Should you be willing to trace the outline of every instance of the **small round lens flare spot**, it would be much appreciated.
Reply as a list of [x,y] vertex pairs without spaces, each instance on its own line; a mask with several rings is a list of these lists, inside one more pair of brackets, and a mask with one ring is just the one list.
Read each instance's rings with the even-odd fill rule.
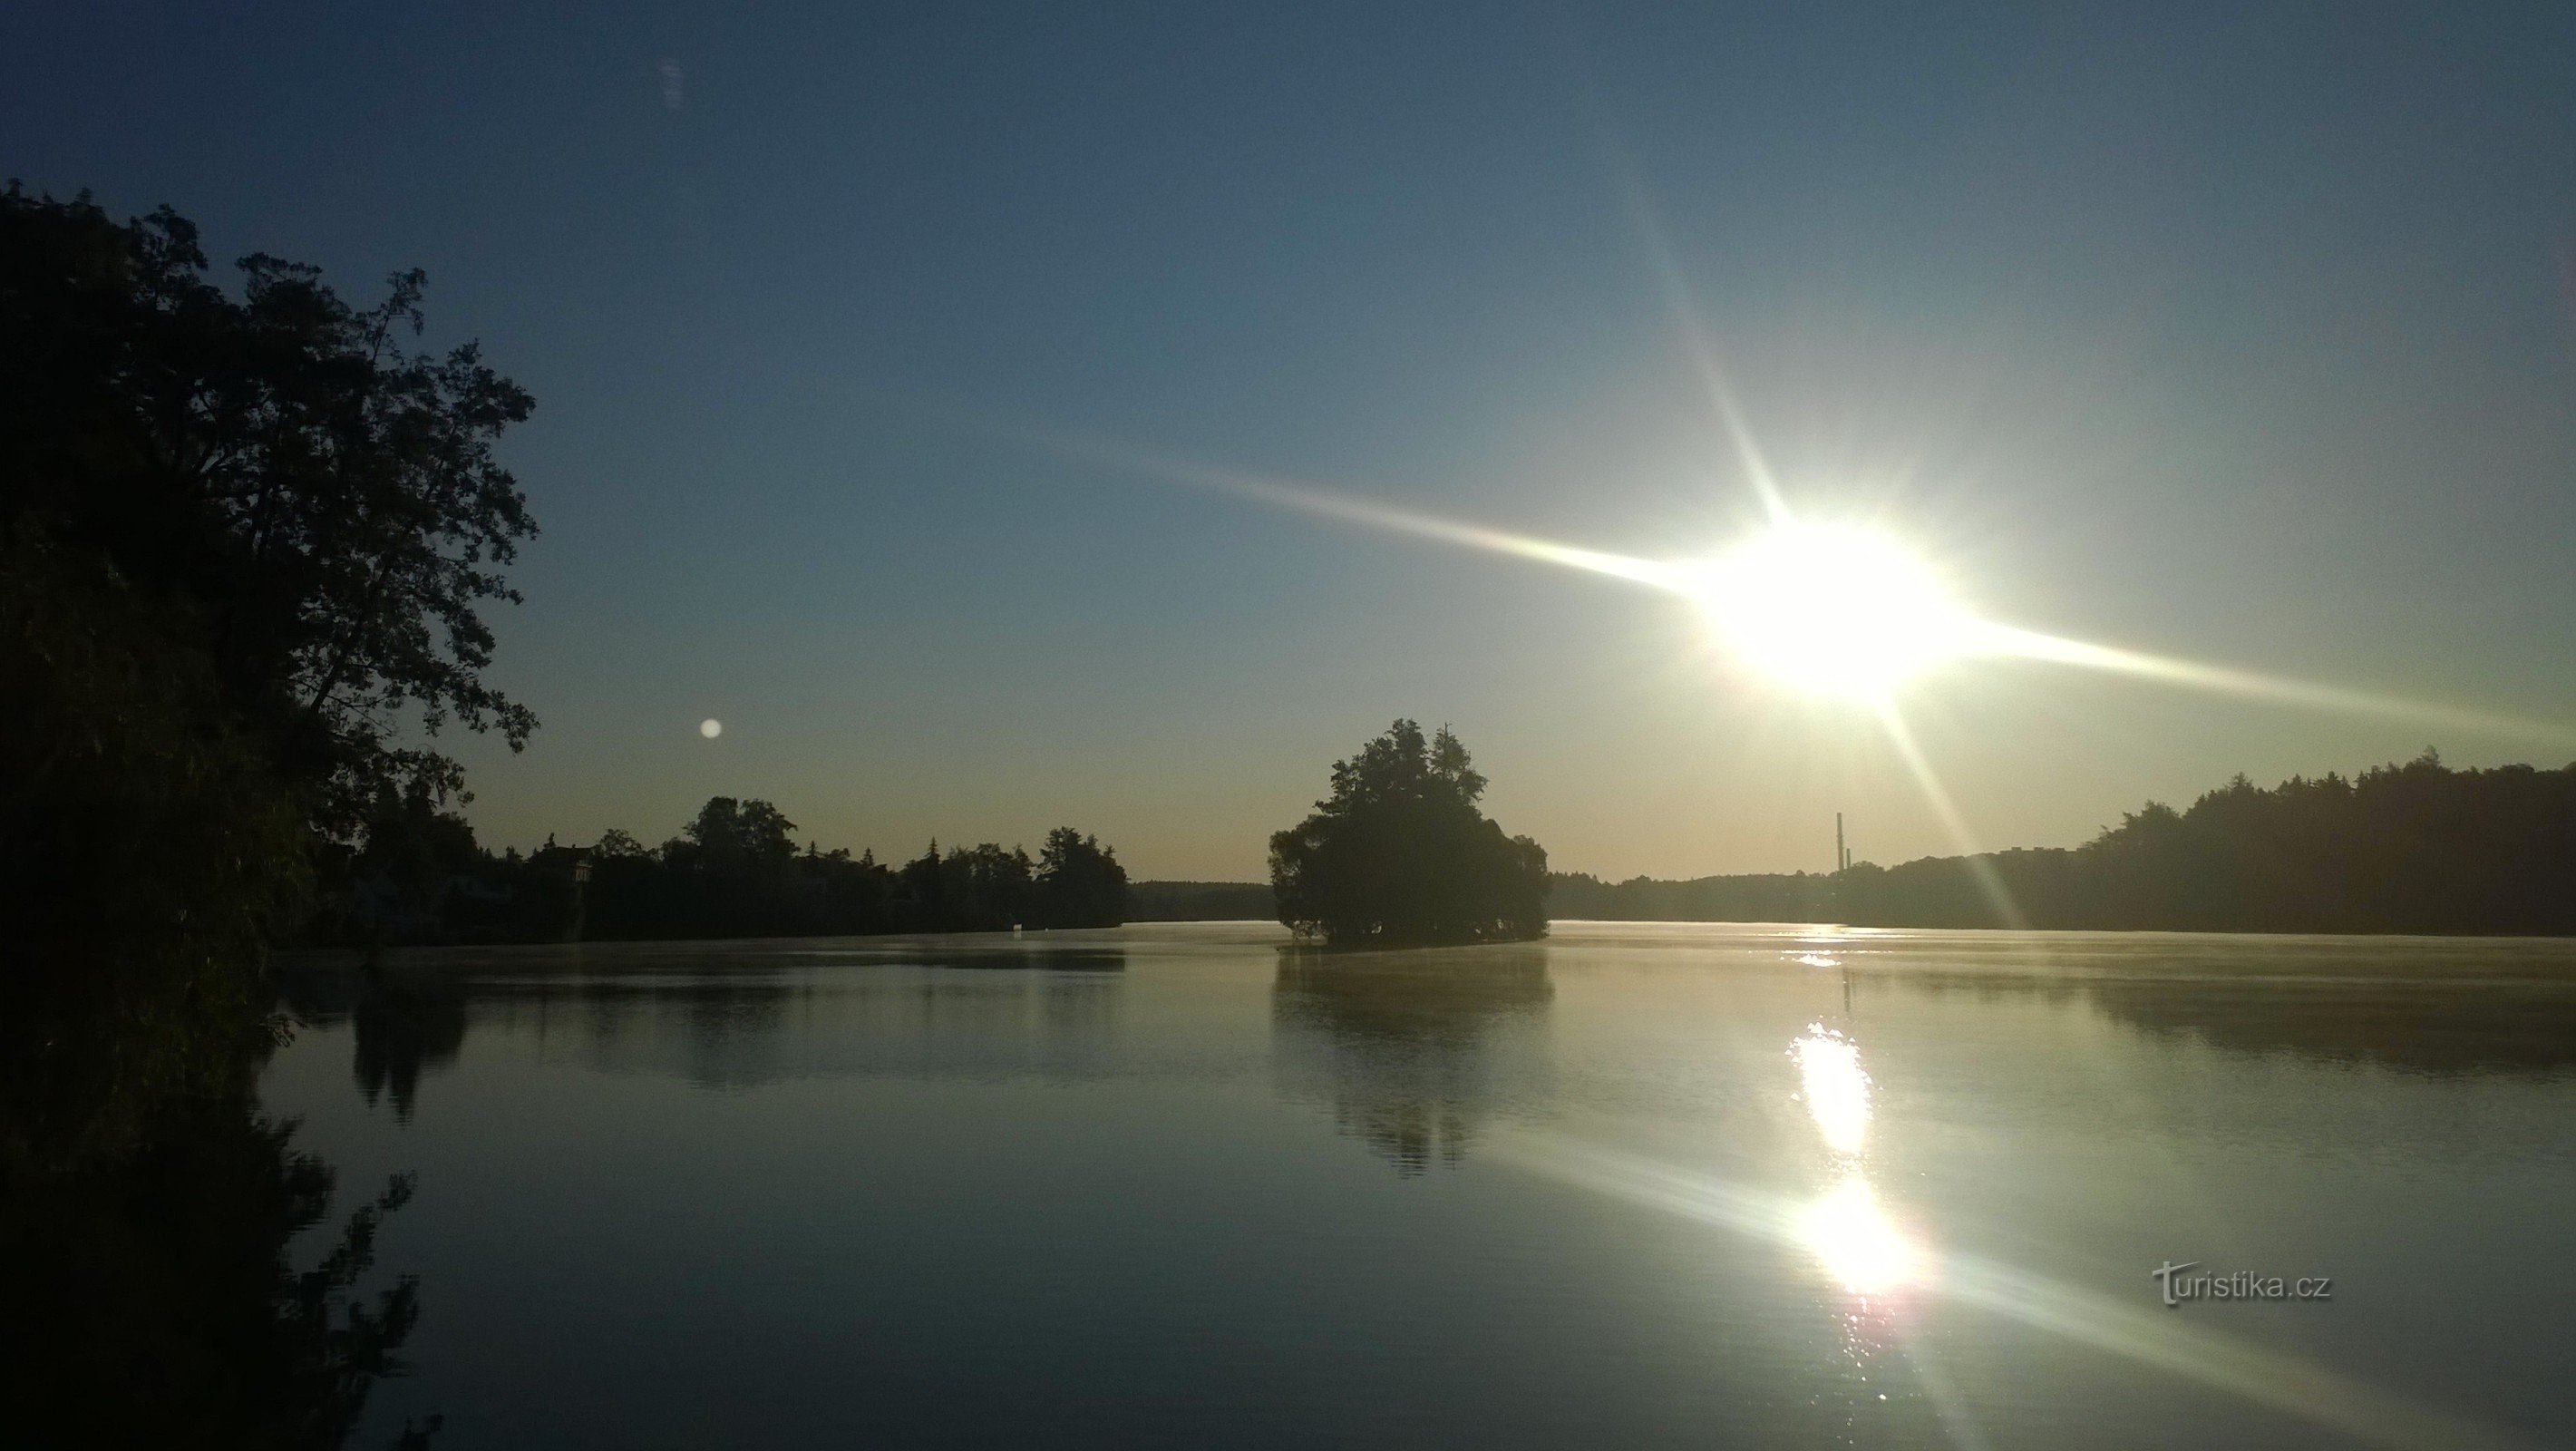
[[1926,670],[1974,651],[1982,628],[1923,560],[1882,533],[1848,526],[1791,522],[1770,529],[1702,566],[1692,594],[1729,651],[1761,675],[1812,694],[1877,701]]
[[718,720],[713,718],[702,720],[698,728],[700,734],[704,739],[713,740],[720,736],[723,729],[722,723]]

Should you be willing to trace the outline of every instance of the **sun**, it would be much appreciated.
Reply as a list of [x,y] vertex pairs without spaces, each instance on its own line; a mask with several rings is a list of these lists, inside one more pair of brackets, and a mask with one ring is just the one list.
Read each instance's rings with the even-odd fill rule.
[[1936,572],[1917,555],[1881,532],[1847,525],[1791,522],[1776,525],[1700,567],[1690,590],[1727,649],[1764,677],[1812,694],[1876,702],[1928,669],[1974,651],[1981,625],[1954,597]]

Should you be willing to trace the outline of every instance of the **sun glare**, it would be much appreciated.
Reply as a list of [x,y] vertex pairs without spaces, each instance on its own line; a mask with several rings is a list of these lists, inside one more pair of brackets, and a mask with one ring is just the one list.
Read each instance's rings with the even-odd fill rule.
[[1858,1154],[1863,1144],[1871,1112],[1869,1077],[1861,1066],[1856,1045],[1841,1035],[1816,1024],[1789,1049],[1801,1075],[1801,1096],[1830,1148],[1839,1154]]
[[1922,1281],[1927,1269],[1922,1252],[1881,1207],[1867,1182],[1856,1176],[1844,1179],[1800,1215],[1798,1233],[1828,1272],[1849,1291],[1865,1295],[1881,1294]]
[[1791,522],[1775,526],[1703,566],[1692,592],[1730,651],[1763,676],[1813,694],[1877,701],[1927,669],[1971,651],[1978,637],[1978,623],[1953,597],[1935,572],[1917,556],[1883,534],[1855,527]]

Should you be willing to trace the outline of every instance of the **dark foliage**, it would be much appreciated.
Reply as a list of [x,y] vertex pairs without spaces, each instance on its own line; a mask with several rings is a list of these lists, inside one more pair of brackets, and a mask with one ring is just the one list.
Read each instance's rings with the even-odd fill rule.
[[0,912],[9,924],[0,955],[0,1182],[120,1155],[135,1146],[170,1103],[227,1098],[244,1090],[271,1038],[259,976],[262,946],[302,890],[301,824],[282,788],[218,707],[203,657],[169,642],[161,611],[96,562],[23,530],[0,540],[0,711]]
[[1587,873],[1551,873],[1548,891],[1549,914],[1557,920],[1664,921],[1758,921],[1807,922],[1836,919],[1832,876],[1821,874],[1751,874],[1664,881],[1640,876],[1611,884]]
[[1116,863],[1113,853],[1100,845],[1096,837],[1081,835],[1068,826],[1052,829],[1044,843],[1032,883],[1031,918],[1038,925],[1053,927],[1103,927],[1119,925],[1124,919],[1128,886],[1125,869]]
[[493,642],[477,607],[510,594],[496,571],[534,526],[490,446],[530,405],[467,346],[435,357],[406,350],[422,324],[420,274],[397,275],[384,302],[363,312],[343,304],[311,269],[260,255],[243,260],[238,297],[210,283],[193,227],[167,210],[121,225],[89,202],[30,197],[13,184],[0,197],[0,699],[0,921],[0,1298],[19,1334],[2,1369],[13,1445],[329,1446],[342,1440],[415,1314],[409,1283],[360,1298],[377,1224],[408,1195],[406,1180],[356,1212],[315,1269],[290,1270],[289,1245],[324,1217],[331,1172],[258,1116],[252,1087],[277,1035],[263,953],[303,907],[316,860],[350,855],[371,805],[408,799],[427,812],[459,788],[455,766],[420,742],[449,721],[523,741],[534,719],[480,681]]
[[1269,884],[1252,882],[1142,881],[1130,884],[1128,918],[1132,921],[1263,921],[1277,918],[1276,900]]
[[2022,923],[2033,927],[2141,930],[2463,934],[2576,934],[2576,767],[2452,770],[2430,752],[2411,762],[2260,789],[2241,775],[2181,812],[2152,802],[2081,847],[1919,859],[1890,869],[1863,862],[1838,875],[1715,878],[1673,883],[1638,880],[1611,887],[1588,877],[1558,877],[1552,884],[1552,911],[1566,917],[1702,920],[1837,920],[1860,925],[1990,927],[2009,924],[1996,889]]
[[316,927],[319,940],[344,944],[659,939],[970,931],[1111,926],[1125,920],[1127,878],[1112,849],[1068,827],[1051,831],[1038,858],[993,844],[944,851],[934,841],[920,857],[895,867],[840,849],[796,848],[793,823],[768,801],[715,797],[673,838],[655,849],[616,829],[585,849],[549,844],[530,854],[483,851],[463,819],[409,795],[385,798]]
[[1527,939],[1545,934],[1546,853],[1528,837],[1508,837],[1476,808],[1486,780],[1472,769],[1467,750],[1445,727],[1428,740],[1414,721],[1398,719],[1387,732],[1332,768],[1332,794],[1302,823],[1271,837],[1270,862],[1278,918],[1301,936],[1319,937],[1336,946],[1441,944]]
[[[0,1400],[9,1407],[9,1441],[31,1447],[156,1446],[323,1449],[344,1444],[377,1378],[405,1369],[396,1355],[419,1314],[416,1283],[407,1276],[370,1295],[355,1288],[373,1266],[378,1228],[412,1193],[407,1175],[349,1214],[319,1254],[289,1250],[327,1218],[336,1176],[322,1160],[289,1147],[289,1127],[259,1121],[238,1099],[165,1120],[153,1140],[114,1162],[97,1161],[15,1184],[0,1202],[0,1296],[18,1333],[0,1365]],[[404,1434],[402,1445],[424,1444],[425,1431]]]
[[496,570],[533,529],[515,480],[493,460],[494,438],[528,413],[529,398],[464,347],[434,356],[407,350],[422,324],[420,274],[399,274],[375,308],[350,308],[310,268],[259,255],[242,260],[238,296],[212,282],[193,226],[168,210],[120,224],[89,201],[32,197],[13,184],[0,197],[0,693],[0,909],[13,938],[0,967],[0,1145],[17,1171],[123,1152],[169,1101],[231,1093],[267,1044],[262,951],[299,910],[313,871],[366,849],[359,823],[397,803],[424,819],[459,786],[455,766],[420,742],[450,720],[521,742],[535,722],[480,681],[493,643],[478,606],[511,595]]
[[411,725],[430,735],[451,721],[522,744],[536,720],[481,681],[494,641],[478,610],[484,601],[517,599],[498,572],[535,528],[515,479],[492,455],[498,434],[530,413],[530,396],[486,365],[472,343],[435,355],[407,350],[424,325],[422,273],[397,273],[375,307],[352,308],[309,267],[260,254],[241,259],[238,299],[211,282],[194,226],[166,209],[120,225],[90,202],[31,197],[11,185],[0,208],[0,524],[35,530],[105,567],[201,660],[222,705],[328,834],[346,836],[371,797],[390,786],[448,795],[461,785],[454,763],[405,734]]

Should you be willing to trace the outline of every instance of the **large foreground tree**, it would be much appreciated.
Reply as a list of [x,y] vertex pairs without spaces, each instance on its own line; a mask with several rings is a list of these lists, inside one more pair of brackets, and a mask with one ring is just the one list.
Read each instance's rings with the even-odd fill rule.
[[30,196],[12,184],[0,199],[0,525],[16,539],[37,535],[154,613],[175,646],[203,657],[226,710],[326,834],[347,838],[387,791],[456,792],[461,775],[427,740],[451,722],[523,743],[537,722],[482,679],[495,641],[480,612],[485,601],[517,599],[500,572],[535,527],[516,481],[492,451],[500,432],[529,416],[530,395],[486,365],[471,342],[439,353],[412,348],[424,325],[422,273],[397,273],[373,307],[345,303],[312,267],[257,253],[240,261],[238,296],[217,285],[192,225],[167,209],[120,224],[91,202]]
[[1545,934],[1546,853],[1528,837],[1509,837],[1477,808],[1487,780],[1473,769],[1466,748],[1444,727],[1428,739],[1414,720],[1397,720],[1387,732],[1332,768],[1332,792],[1303,823],[1272,836],[1269,861],[1280,920],[1302,936],[1320,936],[1333,945],[1416,945],[1529,939]]
[[421,325],[419,273],[399,274],[378,306],[352,309],[308,268],[257,255],[242,262],[238,294],[211,281],[192,227],[168,211],[120,224],[88,201],[31,197],[13,185],[0,194],[0,702],[0,1296],[16,1320],[44,1330],[0,1372],[13,1438],[46,1445],[338,1446],[360,1417],[368,1384],[390,1370],[417,1307],[408,1280],[371,1297],[357,1292],[380,1221],[408,1196],[408,1180],[360,1206],[316,1264],[300,1237],[324,1215],[332,1173],[257,1112],[256,1073],[275,1036],[263,951],[304,898],[314,859],[371,841],[361,823],[429,810],[458,790],[458,772],[425,738],[449,721],[523,740],[535,721],[481,681],[493,642],[478,605],[512,597],[498,572],[533,526],[491,443],[530,403],[467,347],[432,356],[408,350]]
[[237,1092],[265,1035],[261,951],[286,925],[313,873],[366,840],[365,823],[455,796],[462,778],[433,739],[449,723],[525,741],[535,718],[483,681],[494,642],[480,609],[515,597],[500,572],[535,526],[494,441],[530,411],[529,395],[485,365],[473,346],[420,352],[422,275],[399,273],[373,307],[345,303],[312,268],[254,254],[229,290],[212,275],[193,226],[168,210],[120,223],[90,201],[32,196],[13,184],[0,193],[0,700],[0,912],[12,939],[0,958],[0,1161],[118,1150],[145,1134],[155,1098]]

